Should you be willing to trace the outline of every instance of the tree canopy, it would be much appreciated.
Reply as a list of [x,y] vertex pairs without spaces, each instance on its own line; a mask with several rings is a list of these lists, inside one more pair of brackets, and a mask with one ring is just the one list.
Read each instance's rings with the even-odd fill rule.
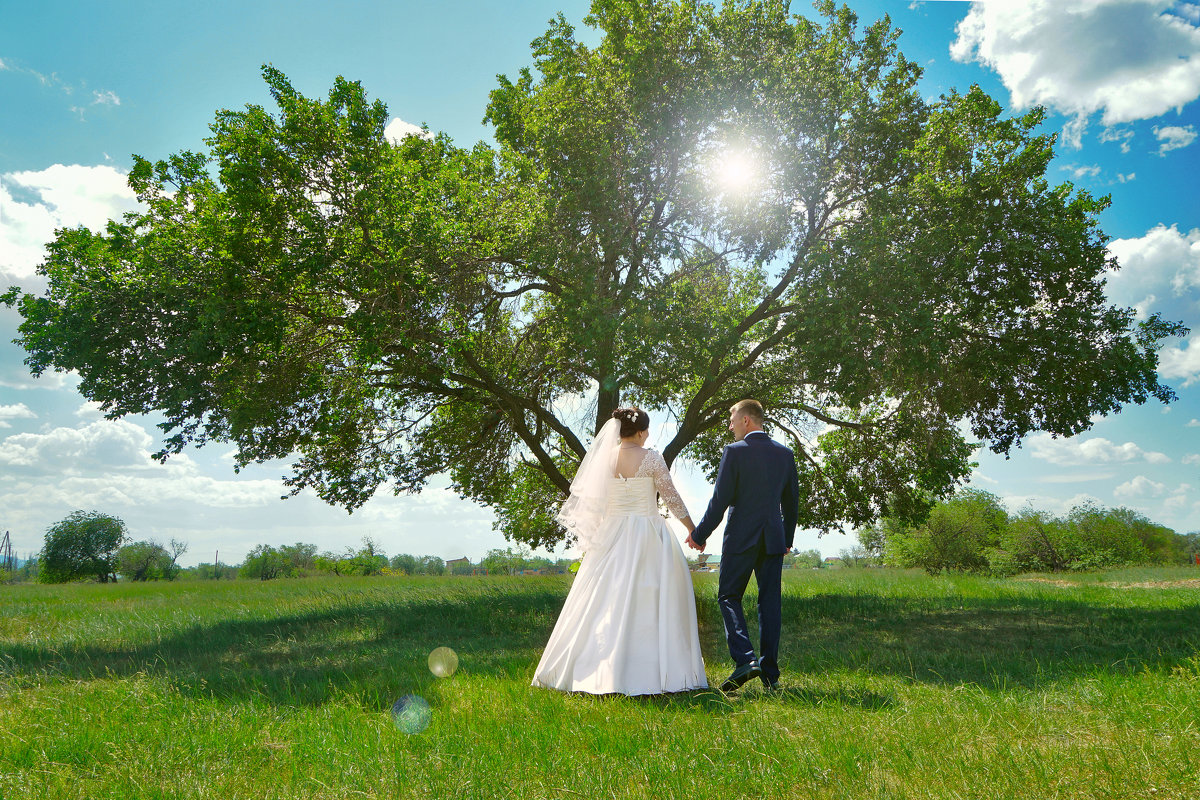
[[45,535],[44,545],[38,556],[38,580],[45,583],[60,583],[92,577],[103,583],[116,580],[117,557],[119,549],[128,536],[125,524],[120,518],[94,511],[86,512],[80,510],[74,512],[48,529]]
[[176,562],[179,556],[188,550],[187,542],[172,538],[170,542],[170,549],[153,540],[133,542],[122,546],[116,556],[117,570],[123,579],[134,581],[164,580],[174,580],[179,574],[181,569]]
[[533,45],[533,67],[500,79],[485,113],[497,143],[460,147],[443,133],[386,140],[387,110],[358,84],[338,77],[326,100],[305,98],[273,67],[262,70],[277,107],[218,111],[204,152],[183,152],[157,162],[137,158],[129,180],[147,209],[99,230],[61,230],[40,270],[50,283],[46,295],[18,297],[31,370],[78,370],[81,390],[111,417],[155,411],[166,417],[161,458],[213,440],[236,444],[239,464],[295,455],[289,485],[353,510],[381,486],[418,492],[434,474],[448,473],[459,494],[494,508],[506,534],[531,545],[553,544],[565,535],[551,520],[593,432],[617,404],[634,402],[673,421],[677,432],[661,449],[669,464],[682,453],[714,472],[731,403],[756,396],[799,455],[802,526],[831,529],[889,516],[917,517],[969,475],[970,436],[1005,454],[1036,429],[1069,436],[1128,403],[1174,399],[1155,374],[1159,343],[1184,327],[1107,304],[1102,287],[1112,261],[1096,218],[1109,201],[1045,178],[1056,137],[1039,132],[1042,109],[1011,117],[978,86],[927,103],[887,17],[864,28],[848,8],[820,1],[818,22],[789,14],[787,2],[731,0],[718,8],[695,0],[595,0],[586,22],[603,33],[598,46],[586,46],[561,15]]

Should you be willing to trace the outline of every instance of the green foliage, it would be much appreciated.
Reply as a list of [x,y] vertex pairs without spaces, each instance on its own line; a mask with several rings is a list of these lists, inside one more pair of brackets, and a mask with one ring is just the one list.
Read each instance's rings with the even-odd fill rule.
[[881,540],[887,562],[898,566],[921,567],[933,574],[942,571],[979,572],[1005,576],[1026,572],[1094,571],[1122,566],[1188,563],[1191,540],[1127,508],[1107,509],[1088,504],[1074,508],[1068,516],[1060,518],[1029,508],[1010,518],[994,495],[976,490],[964,490],[949,500],[935,505],[924,524],[912,526],[888,517],[859,536],[874,546]]
[[140,541],[125,545],[117,552],[117,571],[125,580],[140,581],[166,579],[171,580],[177,577],[179,570],[171,553],[159,543],[151,541]]
[[37,581],[39,574],[39,565],[37,557],[30,557],[23,562],[14,572],[12,576],[13,580],[18,582],[33,581]]
[[84,512],[76,511],[47,530],[43,547],[38,557],[38,580],[45,583],[60,583],[92,577],[103,583],[116,580],[117,554],[127,535],[125,523],[117,517],[94,511]]
[[446,571],[445,561],[438,556],[420,556],[418,567],[420,574],[437,575],[443,575]]
[[[533,44],[533,67],[499,79],[485,112],[498,144],[459,148],[444,134],[385,140],[386,108],[355,83],[338,77],[326,99],[305,98],[273,67],[262,69],[276,107],[218,111],[204,151],[136,162],[129,181],[147,210],[98,230],[61,229],[39,270],[49,286],[44,296],[4,294],[25,318],[19,331],[32,371],[77,370],[81,392],[113,416],[161,413],[166,435],[159,458],[216,440],[235,445],[238,465],[298,454],[288,484],[353,510],[384,485],[396,492],[419,491],[433,474],[448,473],[457,492],[492,508],[508,537],[530,545],[551,545],[565,536],[552,520],[589,438],[613,407],[628,401],[671,415],[678,434],[662,448],[668,463],[684,453],[714,471],[731,402],[757,396],[800,454],[802,526],[830,530],[890,516],[912,525],[968,476],[971,448],[957,426],[1004,454],[1035,429],[1069,436],[1128,403],[1174,399],[1156,373],[1159,346],[1185,327],[1107,304],[1102,286],[1111,263],[1097,219],[1109,201],[1046,179],[1055,137],[1041,134],[1042,109],[1011,117],[979,87],[927,101],[918,85],[922,69],[898,52],[898,32],[886,18],[863,28],[851,10],[821,1],[817,22],[790,15],[786,2],[597,1],[585,21],[600,32],[585,45],[561,16]],[[714,183],[715,164],[734,150],[749,154],[763,180],[744,194]],[[952,539],[956,523],[943,516],[932,523]]]
[[390,561],[390,566],[394,571],[409,575],[419,572],[420,566],[418,558],[410,554],[399,554],[392,557]]
[[243,562],[239,570],[239,576],[245,578],[256,578],[263,581],[281,577],[287,577],[290,573],[290,564],[281,552],[271,545],[261,544],[252,549]]
[[810,569],[817,568],[825,568],[827,565],[823,557],[819,551],[815,549],[801,551],[785,554],[783,562],[785,566],[796,568]]
[[519,547],[516,552],[510,548],[489,550],[481,561],[481,565],[486,569],[488,575],[513,575],[520,574],[525,568],[526,559],[532,554],[525,548]]
[[989,568],[988,553],[999,545],[1001,534],[1008,523],[1007,513],[996,496],[980,490],[966,489],[946,501],[935,505],[921,525],[893,530],[885,548],[891,560],[903,566],[920,567],[933,575],[946,570],[974,572],[986,572]]
[[445,563],[441,558],[434,556],[416,556],[409,554],[399,554],[390,558],[390,566],[393,571],[408,575],[418,574],[441,575],[445,573],[446,569]]
[[520,575],[527,571],[559,573],[565,572],[570,563],[570,559],[561,559],[556,562],[541,556],[534,556],[528,547],[520,546],[515,550],[511,548],[489,550],[480,563],[489,575]]
[[192,577],[198,580],[230,580],[236,578],[239,572],[239,566],[224,564],[201,563],[195,567],[185,571],[188,577]]
[[1194,558],[1200,554],[1200,531],[1194,531],[1182,535],[1181,540],[1179,543],[1181,553],[1185,560],[1190,563],[1195,563]]
[[845,548],[841,549],[838,556],[843,565],[854,567],[863,567],[878,563],[878,559],[871,554],[866,547],[860,544],[855,544]]

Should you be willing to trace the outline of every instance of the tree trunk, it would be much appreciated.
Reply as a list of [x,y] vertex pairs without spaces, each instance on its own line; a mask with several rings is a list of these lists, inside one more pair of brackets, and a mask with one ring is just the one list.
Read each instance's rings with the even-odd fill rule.
[[620,388],[613,383],[609,389],[605,385],[609,381],[603,381],[599,389],[598,396],[597,414],[594,432],[598,432],[603,425],[611,418],[611,412],[620,406]]

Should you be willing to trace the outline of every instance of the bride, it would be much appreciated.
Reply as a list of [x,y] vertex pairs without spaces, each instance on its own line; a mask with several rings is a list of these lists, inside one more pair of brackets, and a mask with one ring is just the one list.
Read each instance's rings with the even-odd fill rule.
[[680,544],[669,531],[657,508],[656,493],[690,532],[695,528],[660,453],[642,447],[649,435],[649,416],[638,408],[620,408],[601,429],[572,482],[571,494],[558,514],[559,521],[576,535],[585,555],[536,670],[532,685],[559,690],[603,694],[646,695],[708,687],[698,639],[696,612],[690,572]]

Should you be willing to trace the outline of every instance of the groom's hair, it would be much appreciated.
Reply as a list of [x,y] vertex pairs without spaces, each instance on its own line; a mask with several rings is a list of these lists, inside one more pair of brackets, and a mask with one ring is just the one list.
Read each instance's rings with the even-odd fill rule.
[[757,425],[762,426],[765,414],[763,407],[759,401],[752,399],[745,399],[736,403],[730,410],[737,416],[749,416]]

